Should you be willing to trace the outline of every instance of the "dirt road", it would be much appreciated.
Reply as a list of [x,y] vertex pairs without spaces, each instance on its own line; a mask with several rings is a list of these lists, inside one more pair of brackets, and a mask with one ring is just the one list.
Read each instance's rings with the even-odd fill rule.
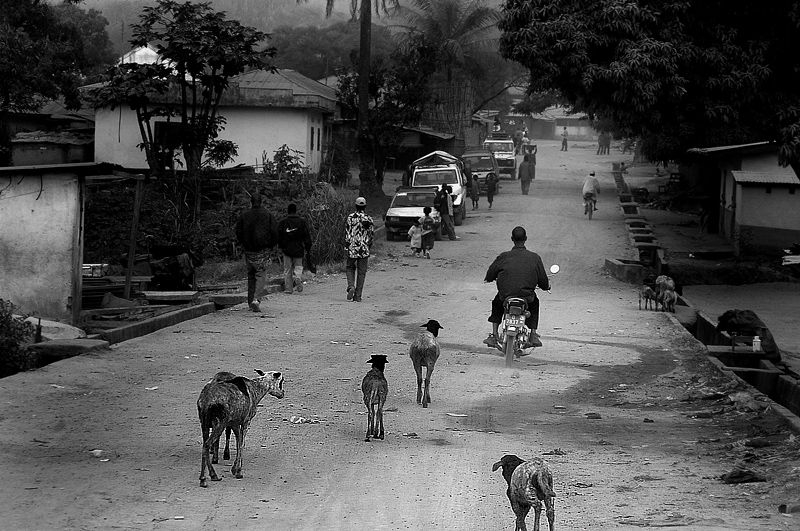
[[[557,529],[600,531],[642,527],[677,527],[687,530],[797,530],[800,518],[778,515],[778,503],[800,503],[800,450],[769,412],[755,413],[729,402],[734,389],[708,372],[698,348],[665,314],[638,310],[635,290],[602,273],[603,258],[624,256],[628,239],[612,192],[614,182],[589,145],[561,154],[557,143],[540,143],[537,177],[528,196],[518,194],[517,182],[504,187],[490,212],[484,200],[457,231],[462,242],[437,242],[431,260],[410,257],[407,242],[382,242],[375,250],[361,304],[346,302],[344,274],[310,281],[302,294],[271,296],[260,315],[234,307],[119,345],[107,352],[81,356],[0,381],[0,509],[3,530],[335,529],[340,530],[514,529],[502,475],[490,468],[506,452],[525,458],[545,455],[555,475]],[[511,246],[510,230],[519,223],[528,229],[529,247],[563,268],[550,294],[542,294],[542,347],[507,370],[501,357],[481,344],[490,329],[486,319],[495,287],[481,282],[491,259]],[[241,481],[230,476],[230,462],[218,466],[225,479],[199,488],[201,438],[195,403],[202,385],[219,369],[250,376],[254,368],[285,372],[286,399],[266,398],[250,430]],[[363,443],[366,418],[359,387],[371,353],[389,354],[386,441]],[[442,355],[432,379],[432,405],[425,410],[415,404],[415,378],[407,352],[408,344],[429,318],[440,320]],[[604,190],[595,219],[587,221],[580,205],[580,185],[587,170],[596,169]],[[727,486],[717,478],[739,463],[768,477],[769,482]]]

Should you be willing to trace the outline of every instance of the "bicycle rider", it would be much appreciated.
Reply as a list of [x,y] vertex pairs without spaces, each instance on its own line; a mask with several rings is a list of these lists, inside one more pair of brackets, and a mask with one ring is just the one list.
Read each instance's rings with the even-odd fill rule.
[[593,170],[585,179],[583,183],[582,194],[584,202],[584,215],[588,214],[590,207],[594,212],[598,210],[596,206],[596,196],[600,194],[599,182],[595,177],[595,173]]

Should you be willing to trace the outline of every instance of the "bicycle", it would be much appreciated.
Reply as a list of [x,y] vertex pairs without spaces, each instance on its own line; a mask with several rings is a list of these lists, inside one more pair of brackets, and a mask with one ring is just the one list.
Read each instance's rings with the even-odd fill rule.
[[589,220],[591,220],[593,215],[593,211],[597,210],[596,206],[596,202],[595,194],[591,193],[586,193],[583,198],[584,210],[584,215],[588,215]]

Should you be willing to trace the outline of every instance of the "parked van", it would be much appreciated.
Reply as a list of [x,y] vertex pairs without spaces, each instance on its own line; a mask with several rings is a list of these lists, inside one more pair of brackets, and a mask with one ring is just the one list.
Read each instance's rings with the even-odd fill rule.
[[492,152],[484,149],[466,150],[462,155],[461,158],[465,165],[469,165],[472,175],[477,175],[481,188],[485,188],[488,176],[492,174],[499,178],[499,166]]
[[411,187],[425,187],[447,185],[451,186],[453,199],[453,221],[456,226],[461,225],[466,217],[467,185],[463,171],[463,162],[458,158],[444,151],[435,151],[414,161],[411,165]]

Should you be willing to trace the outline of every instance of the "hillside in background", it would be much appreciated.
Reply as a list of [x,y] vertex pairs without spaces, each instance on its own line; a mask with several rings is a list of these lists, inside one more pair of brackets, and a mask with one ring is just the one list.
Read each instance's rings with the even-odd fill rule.
[[[327,26],[336,22],[348,21],[350,18],[349,9],[350,2],[337,2],[336,8],[330,18],[325,18],[325,0],[310,0],[306,3],[298,4],[296,0],[209,0],[213,8],[227,13],[227,17],[266,32],[271,32],[281,26],[297,27],[302,26]],[[143,7],[156,4],[153,0],[85,0],[78,6],[84,9],[95,9],[101,12],[109,23],[107,30],[116,52],[121,55],[130,49],[131,25],[137,23]]]

